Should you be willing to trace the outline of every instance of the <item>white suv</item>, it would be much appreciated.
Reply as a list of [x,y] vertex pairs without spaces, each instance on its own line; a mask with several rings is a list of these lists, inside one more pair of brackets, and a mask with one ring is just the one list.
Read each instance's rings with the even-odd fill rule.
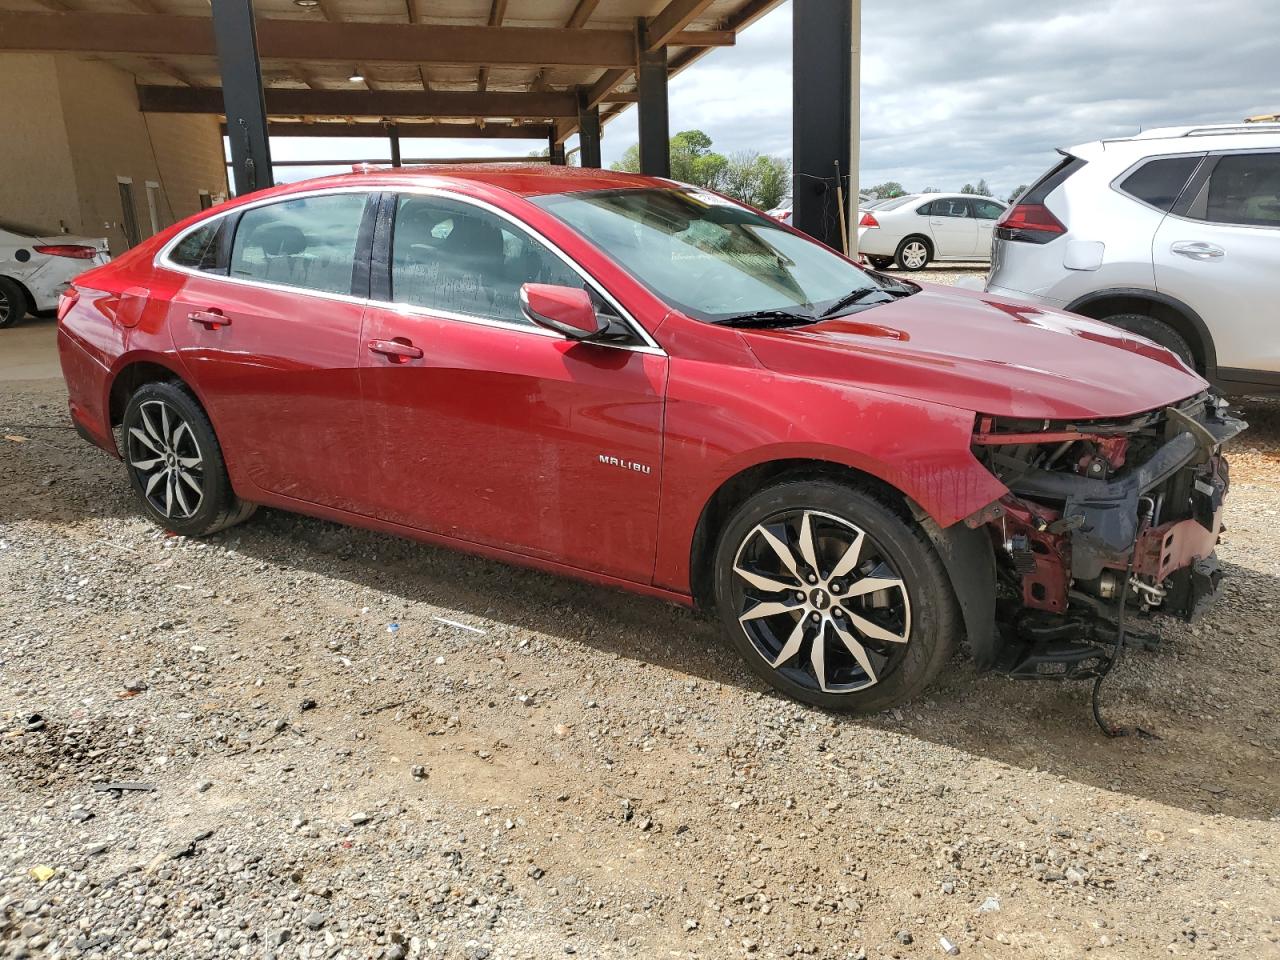
[[987,292],[1061,308],[1110,323],[1164,345],[1228,393],[1280,392],[1280,299],[1276,295],[1280,264],[1280,122],[1152,129],[1131,138],[1097,141],[1061,151],[1064,159],[1035,183],[996,224]]

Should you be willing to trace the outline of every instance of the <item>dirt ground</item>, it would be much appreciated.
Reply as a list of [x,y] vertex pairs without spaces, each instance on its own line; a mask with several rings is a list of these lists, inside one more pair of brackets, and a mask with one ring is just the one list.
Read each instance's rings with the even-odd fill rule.
[[1235,445],[1223,556],[1230,578],[1225,599],[1196,627],[1159,619],[1160,647],[1130,652],[1103,689],[1105,714],[1144,733],[1108,741],[1092,723],[1086,683],[1019,682],[977,672],[960,656],[921,701],[871,718],[845,719],[778,698],[747,674],[710,623],[669,605],[273,510],[205,543],[164,535],[138,514],[119,463],[83,443],[68,426],[60,380],[0,381],[0,957],[356,957],[507,958],[936,957],[1018,957],[1280,956],[1280,650],[1275,621],[1280,602],[1280,403],[1241,402],[1252,429]]

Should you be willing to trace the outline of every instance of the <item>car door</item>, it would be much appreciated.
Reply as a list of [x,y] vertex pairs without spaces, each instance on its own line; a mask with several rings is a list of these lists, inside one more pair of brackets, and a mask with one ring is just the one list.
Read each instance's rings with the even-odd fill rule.
[[[505,212],[474,200],[430,192],[387,195],[374,248],[373,303],[366,316],[361,369],[367,428],[374,449],[376,510],[381,518],[434,533],[639,582],[651,581],[655,551],[667,358],[612,301],[565,257]],[[622,346],[575,342],[531,324],[521,311],[518,291],[526,281],[588,288],[600,309],[631,327],[630,342]]]
[[1280,270],[1280,150],[1224,153],[1207,157],[1155,233],[1152,252],[1157,290],[1187,305],[1202,317],[1212,336],[1219,368],[1280,372],[1280,304],[1275,295],[1275,278]]
[[298,197],[252,206],[219,221],[221,254],[200,254],[195,231],[170,250],[169,262],[186,276],[171,301],[169,323],[178,353],[207,404],[234,478],[245,478],[264,492],[359,513],[366,509],[363,423],[359,391],[360,332],[368,281],[367,252],[373,213],[365,226],[365,207],[371,203],[367,190]]
[[996,201],[983,198],[974,198],[967,201],[973,214],[976,228],[974,255],[979,259],[989,259],[991,255],[994,224],[1004,212],[1005,207]]
[[977,225],[968,204],[963,198],[943,198],[931,200],[928,219],[930,233],[933,238],[935,256],[949,258],[968,257],[974,254],[977,242]]

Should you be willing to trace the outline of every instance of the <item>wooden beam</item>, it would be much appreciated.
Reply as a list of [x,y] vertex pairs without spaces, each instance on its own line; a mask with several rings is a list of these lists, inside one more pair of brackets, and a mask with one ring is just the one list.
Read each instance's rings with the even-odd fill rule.
[[602,76],[585,91],[586,107],[592,107],[608,100],[614,88],[635,73],[633,68],[623,70],[606,70]]
[[[483,129],[474,124],[445,123],[401,121],[396,124],[401,140],[413,138],[443,139],[450,138],[479,139],[516,139],[547,140],[555,130],[552,124],[527,123],[522,125],[489,123]],[[326,137],[349,138],[359,137],[382,138],[387,136],[387,125],[379,122],[361,121],[348,123],[322,122],[274,122],[269,123],[268,130],[271,137]]]
[[566,25],[570,29],[582,28],[594,12],[600,1],[601,0],[579,0]]
[[[751,0],[732,15],[722,26],[736,35],[766,14],[781,4],[782,0]],[[712,47],[692,47],[682,51],[678,56],[672,58],[669,63],[669,72],[673,76],[679,73],[711,51]]]
[[[257,33],[260,56],[271,59],[483,65],[580,66],[614,68],[630,66],[635,63],[636,49],[634,31],[442,25],[421,26],[387,23],[258,19]],[[103,53],[146,55],[212,56],[216,54],[210,18],[73,13],[38,14],[0,10],[0,51]]]
[[646,49],[651,51],[670,44],[675,35],[685,30],[691,22],[706,11],[714,0],[671,0],[657,16],[648,19],[646,26]]
[[164,60],[157,58],[148,58],[147,62],[152,68],[169,76],[188,87],[199,87],[204,85],[194,79],[184,70]]
[[[488,21],[488,27],[493,28],[500,27],[505,16],[508,3],[508,0],[492,0]],[[489,68],[486,64],[479,69],[477,89],[481,92],[485,92],[487,88],[489,72]]]
[[715,47],[735,46],[736,41],[736,32],[729,30],[707,30],[703,31],[682,31],[673,35],[669,42],[671,46]]
[[[571,92],[552,93],[463,92],[434,90],[429,92],[389,90],[374,91],[352,90],[308,90],[270,88],[264,91],[268,115],[287,116],[502,117],[529,119],[574,118],[578,117],[578,98]],[[222,93],[219,88],[188,88],[172,86],[138,86],[139,109],[145,112],[219,114],[223,112]]]

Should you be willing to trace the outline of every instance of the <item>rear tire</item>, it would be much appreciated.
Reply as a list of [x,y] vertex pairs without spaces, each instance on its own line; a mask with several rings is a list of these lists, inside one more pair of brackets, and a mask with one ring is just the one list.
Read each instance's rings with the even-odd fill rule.
[[927,266],[933,255],[931,244],[927,239],[918,235],[913,235],[903,239],[898,246],[893,260],[901,270],[916,271]]
[[868,490],[829,480],[790,480],[762,490],[740,505],[722,531],[714,557],[713,581],[717,613],[727,637],[752,672],[789,697],[824,708],[854,712],[874,712],[902,703],[920,694],[951,656],[959,627],[957,604],[942,564],[922,530]]
[[1136,314],[1122,314],[1103,318],[1103,322],[1143,337],[1156,343],[1178,356],[1190,369],[1195,370],[1196,366],[1194,355],[1186,339],[1167,323],[1149,316]]
[[14,326],[24,318],[30,307],[26,293],[18,283],[6,277],[0,277],[0,328],[6,328]]
[[186,536],[205,537],[244,521],[255,511],[256,505],[240,500],[232,489],[220,447],[208,417],[190,390],[179,382],[146,383],[132,395],[124,413],[122,452],[132,487],[148,516],[166,529]]

